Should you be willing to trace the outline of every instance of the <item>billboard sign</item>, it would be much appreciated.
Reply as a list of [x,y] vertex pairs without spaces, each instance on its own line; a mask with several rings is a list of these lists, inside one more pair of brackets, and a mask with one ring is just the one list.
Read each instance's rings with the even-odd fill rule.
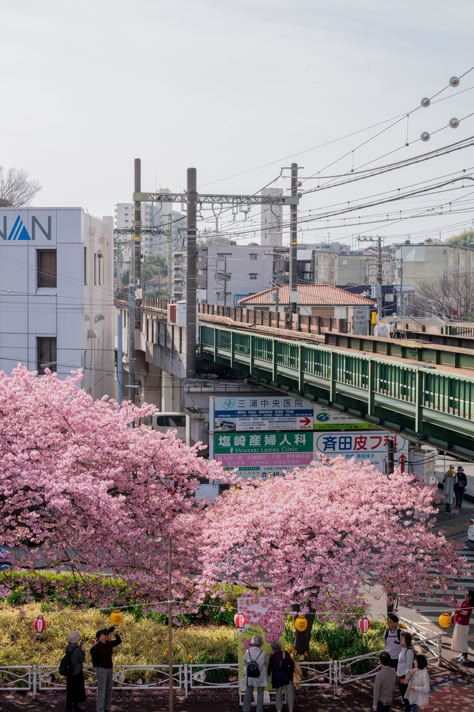
[[375,465],[380,471],[385,471],[388,447],[387,442],[390,437],[394,440],[395,448],[395,464],[404,470],[408,457],[408,441],[397,434],[392,434],[386,431],[348,432],[333,431],[314,435],[315,456],[333,457],[339,455],[360,460],[368,461]]
[[377,427],[370,424],[338,410],[315,404],[314,407],[314,419],[313,430],[369,430]]
[[51,241],[53,232],[52,219],[52,215],[43,213],[39,216],[34,214],[29,211],[12,211],[0,214],[0,239],[4,241],[15,242],[25,242],[38,240],[38,239]]
[[238,468],[238,474],[242,477],[257,477],[264,478],[273,474],[280,474],[293,468],[308,465],[313,461],[313,432],[298,432],[277,431],[273,432],[246,432],[214,433],[213,459],[220,462],[227,469]]
[[240,431],[311,430],[313,426],[314,409],[313,404],[300,398],[273,393],[266,395],[260,394],[256,397],[216,397],[214,404],[214,432],[231,431]]

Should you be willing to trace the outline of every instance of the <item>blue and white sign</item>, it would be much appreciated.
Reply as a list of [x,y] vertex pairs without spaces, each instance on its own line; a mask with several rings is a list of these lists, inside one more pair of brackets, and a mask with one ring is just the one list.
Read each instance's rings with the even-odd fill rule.
[[369,431],[349,432],[333,431],[319,434],[315,433],[314,440],[314,453],[316,458],[320,456],[333,457],[337,455],[342,455],[346,457],[369,461],[383,472],[387,461],[388,447],[388,439],[390,438],[394,441],[395,449],[394,464],[400,466],[404,471],[408,456],[408,441],[399,435],[385,431]]
[[0,240],[8,242],[51,241],[53,233],[53,216],[45,211],[39,211],[35,214],[30,210],[17,211],[10,209],[7,211],[0,213]]
[[267,395],[260,394],[256,397],[215,397],[214,432],[223,431],[238,431],[313,430],[314,412],[313,404],[300,398],[272,393]]

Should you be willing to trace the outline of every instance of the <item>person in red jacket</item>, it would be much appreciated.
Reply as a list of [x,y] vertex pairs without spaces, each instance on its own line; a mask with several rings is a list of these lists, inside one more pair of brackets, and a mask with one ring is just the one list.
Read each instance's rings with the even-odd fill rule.
[[465,595],[464,599],[459,606],[456,601],[456,607],[454,613],[454,620],[455,626],[451,646],[451,650],[461,653],[457,661],[464,664],[468,662],[469,644],[468,640],[470,619],[474,605],[474,590],[468,590]]
[[93,666],[96,668],[97,684],[97,712],[109,712],[111,708],[111,704],[113,680],[112,675],[113,664],[112,660],[113,650],[116,646],[120,645],[122,641],[118,632],[113,625],[111,628],[98,630],[96,634],[96,643],[90,650],[91,657]]

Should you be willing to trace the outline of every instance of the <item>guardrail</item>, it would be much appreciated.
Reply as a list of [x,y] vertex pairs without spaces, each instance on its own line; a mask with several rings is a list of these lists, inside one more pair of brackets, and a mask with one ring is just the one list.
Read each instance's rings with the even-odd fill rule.
[[[364,655],[356,656],[347,659],[300,663],[302,673],[301,688],[332,687],[334,692],[338,686],[367,679],[375,675],[379,667],[379,650]],[[239,678],[239,667],[237,663],[212,663],[207,664],[195,664],[173,665],[173,684],[176,690],[182,690],[186,699],[193,691],[217,689],[238,690],[242,698],[242,682],[246,678]],[[34,696],[41,692],[66,690],[66,679],[58,674],[58,666],[24,666],[0,666],[0,691],[11,691],[31,692]],[[168,665],[116,665],[112,671],[115,688],[127,690],[168,690]],[[429,660],[439,665],[441,659],[441,634],[432,631],[424,625],[400,618],[413,635],[414,643],[426,653]],[[96,690],[96,674],[93,668],[86,666],[84,669],[86,689]]]

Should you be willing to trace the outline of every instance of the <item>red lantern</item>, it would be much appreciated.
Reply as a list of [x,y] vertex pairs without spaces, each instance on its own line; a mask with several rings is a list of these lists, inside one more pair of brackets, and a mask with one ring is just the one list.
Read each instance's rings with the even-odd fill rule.
[[364,616],[358,620],[358,625],[359,628],[362,633],[367,633],[371,625],[371,623],[369,619],[365,616]]
[[40,633],[44,631],[46,627],[46,622],[43,616],[41,615],[40,615],[35,619],[34,626],[37,633]]
[[235,614],[234,619],[235,626],[239,628],[243,628],[245,625],[247,621],[246,616],[242,613],[239,613]]

